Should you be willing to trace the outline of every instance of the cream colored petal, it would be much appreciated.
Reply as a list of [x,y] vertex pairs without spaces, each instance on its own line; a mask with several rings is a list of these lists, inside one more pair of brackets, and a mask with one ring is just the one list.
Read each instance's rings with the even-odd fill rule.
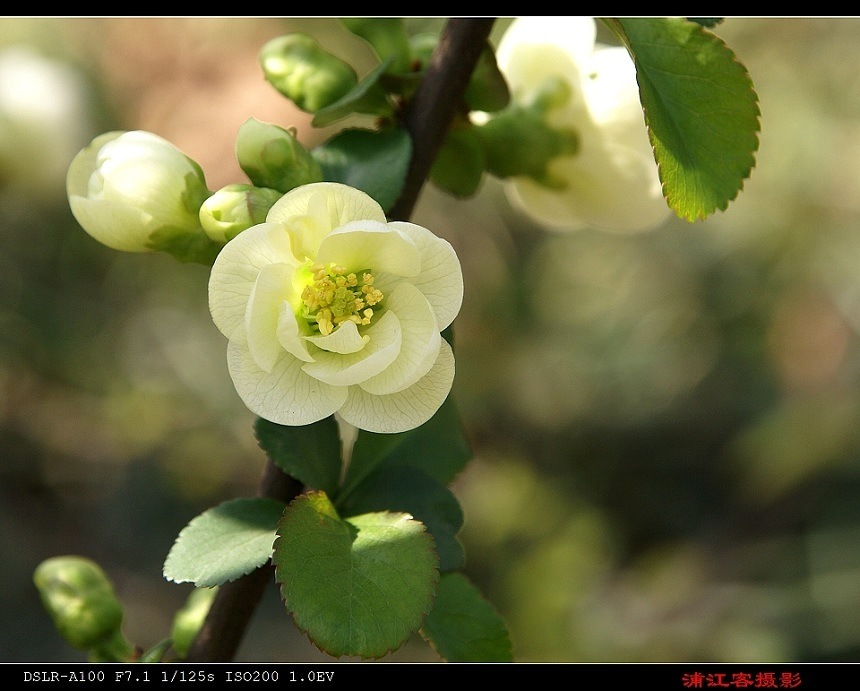
[[340,183],[322,182],[300,186],[288,192],[272,206],[267,217],[268,222],[288,223],[292,217],[309,217],[303,221],[302,236],[302,247],[309,257],[314,256],[321,240],[331,231],[351,221],[358,220],[372,220],[383,223],[386,221],[384,212],[377,202],[364,192]]
[[289,296],[288,292],[292,281],[293,267],[279,262],[262,267],[250,294],[245,316],[245,324],[246,338],[251,355],[259,367],[265,371],[270,373],[283,349],[277,335],[282,305]]
[[349,396],[344,406],[340,408],[339,415],[345,420],[358,428],[377,433],[394,433],[406,431],[422,425],[432,417],[445,400],[450,392],[454,380],[455,366],[453,353],[449,345],[443,339],[435,365],[427,374],[410,387],[397,393],[379,396],[371,394],[356,386],[349,387]]
[[434,312],[427,300],[416,287],[403,281],[391,294],[386,296],[385,304],[389,314],[394,313],[398,316],[402,333],[402,343],[396,360],[378,374],[360,381],[361,388],[370,393],[379,395],[395,393],[409,387],[428,372],[436,360],[442,339],[440,335]]
[[325,351],[342,354],[348,354],[357,352],[364,348],[370,337],[361,335],[356,324],[351,321],[345,321],[329,335],[304,336],[304,340]]
[[325,265],[332,263],[338,264],[352,271],[369,269],[373,272],[387,272],[406,277],[416,276],[421,268],[421,254],[418,248],[410,238],[388,224],[371,221],[358,221],[348,223],[329,234],[322,242],[317,253],[317,261]]
[[573,85],[578,85],[582,66],[589,58],[595,47],[596,27],[592,17],[565,16],[553,17],[527,16],[515,19],[503,35],[496,52],[497,62],[510,87],[515,101],[524,104],[530,103],[541,86],[549,78],[560,77]]
[[304,373],[301,368],[302,362],[285,353],[276,362],[271,372],[266,372],[259,368],[251,356],[247,346],[241,338],[230,340],[228,347],[228,368],[238,394],[248,408],[257,415],[267,420],[284,425],[306,425],[320,420],[336,412],[346,400],[348,389],[330,386]]
[[99,199],[91,199],[81,196],[69,196],[69,202],[72,213],[83,229],[91,236],[103,244],[115,250],[131,252],[143,252],[152,251],[147,246],[148,237],[154,228],[151,216],[141,210],[122,203]]
[[277,337],[282,347],[288,352],[303,362],[312,362],[314,359],[310,354],[299,325],[298,319],[290,304],[285,301],[280,306],[277,330]]
[[421,226],[406,222],[392,222],[388,225],[395,228],[409,237],[417,246],[421,255],[421,268],[418,275],[410,279],[410,283],[417,287],[426,298],[435,312],[439,331],[443,330],[449,326],[460,310],[463,298],[463,277],[460,263],[456,253],[450,243]]
[[209,306],[214,323],[225,336],[231,338],[236,330],[243,327],[247,303],[260,270],[270,264],[283,263],[295,265],[296,261],[290,251],[289,239],[281,225],[265,223],[247,229],[222,248],[212,267],[209,283]]
[[319,350],[314,353],[314,362],[306,364],[302,367],[306,373],[333,386],[349,386],[363,381],[383,371],[395,361],[400,352],[402,340],[400,321],[395,313],[389,311],[382,315],[377,322],[371,325],[362,333],[370,337],[364,348],[359,353],[343,354]]

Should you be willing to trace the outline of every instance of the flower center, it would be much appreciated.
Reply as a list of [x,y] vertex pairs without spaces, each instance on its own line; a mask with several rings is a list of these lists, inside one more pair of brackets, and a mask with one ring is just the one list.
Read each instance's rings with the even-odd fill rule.
[[323,335],[328,335],[343,322],[351,321],[358,325],[369,325],[374,314],[373,306],[378,305],[384,297],[381,291],[373,286],[374,278],[370,271],[348,272],[344,267],[332,264],[327,268],[320,263],[310,267],[311,281],[305,287],[301,295],[304,318]]

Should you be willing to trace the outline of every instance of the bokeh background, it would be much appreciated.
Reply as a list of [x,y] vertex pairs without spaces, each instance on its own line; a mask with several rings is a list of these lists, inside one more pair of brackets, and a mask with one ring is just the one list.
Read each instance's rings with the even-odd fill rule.
[[[475,455],[453,487],[465,512],[466,572],[507,621],[517,661],[856,661],[860,659],[860,74],[860,18],[735,18],[715,27],[749,70],[760,98],[762,129],[757,168],[729,209],[695,224],[672,218],[656,230],[634,235],[546,232],[511,209],[497,180],[487,179],[475,199],[457,201],[428,185],[413,219],[454,243],[463,264],[467,296],[455,326],[458,370],[454,390]],[[256,54],[266,40],[290,31],[308,31],[364,74],[375,64],[367,47],[330,18],[6,18],[0,18],[0,623],[0,661],[81,661],[86,658],[57,635],[31,582],[34,568],[51,555],[80,554],[97,560],[112,579],[126,610],[124,632],[143,648],[164,639],[191,586],[165,582],[160,569],[176,535],[192,517],[224,500],[253,493],[265,460],[252,435],[252,416],[238,400],[226,371],[225,342],[208,317],[205,267],[181,265],[168,256],[120,254],[98,244],[79,228],[67,207],[63,177],[71,157],[97,134],[114,129],[143,129],[162,135],[202,165],[211,189],[245,180],[232,152],[238,127],[248,116],[294,128],[308,147],[328,137],[263,80]],[[241,661],[328,661],[292,624],[271,587],[236,658]],[[432,661],[439,658],[417,637],[384,661]],[[443,19],[408,18],[409,31],[438,30]]]

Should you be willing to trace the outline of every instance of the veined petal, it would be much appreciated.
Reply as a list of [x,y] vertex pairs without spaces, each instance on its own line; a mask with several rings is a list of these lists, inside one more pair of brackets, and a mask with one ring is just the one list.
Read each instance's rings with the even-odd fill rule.
[[330,386],[302,372],[302,362],[285,353],[276,362],[271,372],[266,372],[258,367],[251,355],[242,337],[230,340],[228,347],[228,368],[235,387],[240,397],[251,412],[269,421],[285,425],[306,425],[320,420],[332,414],[342,406],[348,396],[348,389]]
[[280,306],[277,330],[277,338],[283,348],[288,352],[303,362],[312,362],[314,359],[308,351],[307,345],[301,332],[297,317],[291,306],[288,302],[284,301]]
[[366,335],[362,336],[358,331],[357,325],[351,321],[346,321],[328,335],[304,336],[305,340],[325,351],[343,354],[348,354],[357,352],[364,348],[370,337]]
[[245,317],[245,328],[248,347],[251,355],[259,367],[270,373],[283,349],[277,337],[280,315],[283,304],[289,296],[293,267],[283,263],[266,265],[261,269],[249,297]]
[[323,237],[333,230],[353,220],[373,220],[384,223],[386,218],[381,206],[364,192],[340,183],[322,182],[300,186],[288,192],[271,207],[266,222],[285,223],[292,217],[309,217],[305,224],[303,239],[303,247],[309,257],[315,256],[317,248]]
[[322,351],[314,353],[314,362],[305,364],[302,369],[308,374],[332,386],[349,386],[364,381],[389,367],[397,359],[402,343],[402,333],[400,321],[394,312],[388,310],[378,321],[367,328],[363,333],[370,337],[364,348],[356,353],[344,354]]
[[421,268],[419,274],[409,281],[425,296],[435,312],[439,330],[443,330],[448,327],[459,312],[462,304],[464,288],[462,272],[459,260],[451,244],[421,226],[407,222],[392,222],[388,225],[395,228],[409,237],[417,246],[421,255]]
[[243,326],[247,302],[260,270],[270,264],[283,263],[295,266],[297,262],[290,251],[289,239],[281,225],[265,223],[247,229],[225,245],[214,262],[209,279],[209,306],[214,323],[225,336],[232,338],[235,331]]
[[378,374],[360,381],[360,387],[369,393],[378,395],[391,394],[409,387],[426,374],[434,364],[442,340],[434,313],[428,301],[416,287],[409,283],[404,282],[397,285],[396,289],[386,297],[387,314],[397,314],[402,332],[402,342],[396,360]]
[[373,395],[356,386],[350,387],[347,402],[339,409],[339,414],[344,420],[361,429],[379,433],[395,433],[410,430],[423,424],[432,417],[445,400],[452,387],[455,370],[454,356],[450,346],[443,340],[435,363],[429,372],[410,387],[402,391],[387,395]]
[[316,258],[317,262],[326,265],[333,262],[352,270],[369,269],[373,272],[386,272],[406,277],[416,276],[421,269],[421,253],[413,240],[390,225],[373,221],[356,221],[345,224],[331,233],[321,242]]

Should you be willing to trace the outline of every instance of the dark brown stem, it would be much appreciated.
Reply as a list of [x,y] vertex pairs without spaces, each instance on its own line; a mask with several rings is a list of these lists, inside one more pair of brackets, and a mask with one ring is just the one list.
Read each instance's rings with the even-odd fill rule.
[[[447,22],[420,86],[406,116],[406,124],[413,143],[413,153],[403,190],[389,215],[393,219],[408,220],[435,158],[443,142],[448,128],[460,105],[471,74],[485,45],[495,18],[454,18]],[[257,606],[267,586],[273,582],[273,568],[269,565],[220,587],[205,621],[186,658],[187,662],[228,662],[234,658]],[[300,482],[284,474],[269,460],[259,486],[258,495],[290,503],[303,489]]]
[[411,215],[437,154],[445,139],[448,128],[461,105],[464,92],[493,26],[496,18],[452,18],[446,23],[435,51],[432,56],[425,75],[410,105],[406,118],[406,125],[412,140],[413,152],[403,189],[399,198],[388,215],[394,220],[408,220]]
[[[274,581],[272,565],[268,565],[232,582],[222,585],[215,597],[205,621],[186,658],[190,662],[222,662],[232,660],[237,652],[254,612],[268,585]],[[284,473],[268,460],[258,488],[258,496],[270,498],[289,503],[303,490],[301,483]]]

